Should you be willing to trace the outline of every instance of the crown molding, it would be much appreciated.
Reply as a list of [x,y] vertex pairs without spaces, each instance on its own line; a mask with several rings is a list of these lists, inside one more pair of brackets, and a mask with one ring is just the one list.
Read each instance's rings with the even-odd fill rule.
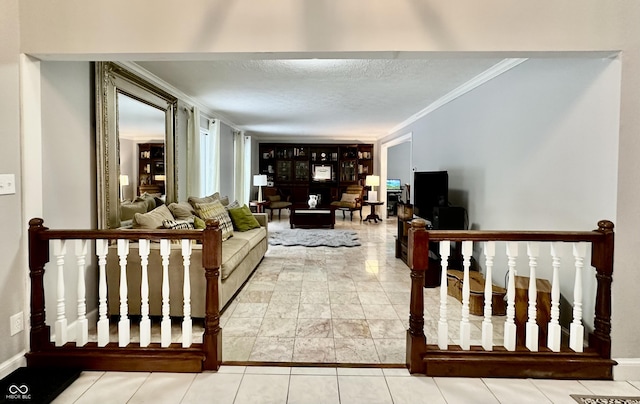
[[221,121],[232,128],[239,130],[237,125],[228,118],[213,110],[196,99],[157,76],[133,62],[123,61],[113,62],[133,72],[167,92],[171,93],[179,99],[197,107],[200,111],[212,119],[216,119]]
[[425,108],[394,127],[384,136],[390,135],[399,131],[422,118],[432,112],[467,93],[524,62],[529,58],[508,58],[499,62],[493,66],[440,98]]

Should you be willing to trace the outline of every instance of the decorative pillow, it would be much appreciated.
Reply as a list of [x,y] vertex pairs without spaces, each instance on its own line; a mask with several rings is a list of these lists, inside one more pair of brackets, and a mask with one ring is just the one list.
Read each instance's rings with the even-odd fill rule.
[[140,213],[136,213],[133,218],[133,228],[154,229],[163,228],[163,220],[174,220],[174,218],[170,211],[166,205],[162,205],[155,209],[150,212],[142,214]]
[[120,217],[121,221],[124,221],[133,219],[135,213],[147,213],[147,203],[142,200],[135,202],[125,202],[121,204],[121,210]]
[[195,229],[204,229],[206,228],[206,224],[204,220],[197,216],[193,216],[194,224]]
[[175,203],[175,202],[168,205],[169,209],[173,215],[177,220],[184,220],[192,217],[195,215],[195,211],[191,205],[187,202],[183,202]]
[[359,198],[359,194],[342,193],[341,201],[346,202],[355,203],[357,198]]
[[136,198],[135,202],[144,201],[147,205],[147,212],[149,212],[156,208],[156,203],[155,198],[151,195],[145,192],[143,194]]
[[232,208],[228,210],[235,230],[242,232],[252,229],[261,227],[260,225],[256,218],[255,218],[247,205],[246,204],[241,207],[236,208]]
[[194,221],[192,220],[164,220],[163,223],[163,227],[166,229],[182,229],[187,230],[194,229]]
[[218,220],[220,228],[222,232],[222,240],[224,241],[233,236],[233,224],[226,209],[218,199],[216,201],[208,203],[196,203],[195,208],[197,216],[204,220],[211,219]]
[[216,200],[220,200],[220,194],[217,192],[209,196],[203,197],[196,197],[192,196],[188,197],[188,202],[195,208],[197,203],[210,203]]
[[223,197],[218,199],[224,207],[229,205],[229,197],[227,196]]
[[274,202],[282,200],[280,195],[273,195],[271,196],[267,196],[267,200],[270,202]]
[[[239,208],[241,207],[238,201],[236,200],[234,200],[234,201],[230,203],[225,206],[228,209]],[[223,204],[224,206],[224,203]]]

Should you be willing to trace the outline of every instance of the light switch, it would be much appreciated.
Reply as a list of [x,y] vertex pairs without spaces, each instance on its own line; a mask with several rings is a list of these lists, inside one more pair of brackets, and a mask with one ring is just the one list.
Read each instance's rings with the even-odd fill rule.
[[0,195],[9,194],[16,194],[15,183],[15,174],[0,174]]

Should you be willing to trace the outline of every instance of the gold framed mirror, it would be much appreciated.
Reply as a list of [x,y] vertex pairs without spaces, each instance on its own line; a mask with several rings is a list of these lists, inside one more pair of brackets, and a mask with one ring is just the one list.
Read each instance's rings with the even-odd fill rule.
[[[177,103],[177,98],[114,62],[97,62],[95,66],[96,110],[96,126],[97,208],[98,228],[102,229],[122,227],[121,212],[121,203],[127,195],[134,199],[149,183],[149,177],[142,174],[146,169],[139,160],[128,164],[127,168],[121,167],[121,145],[125,138],[121,138],[121,116],[129,125],[135,118],[135,114],[120,109],[139,104],[141,110],[152,111],[150,115],[161,121],[153,123],[157,130],[164,132],[139,140],[148,144],[163,144],[162,156],[154,162],[154,168],[162,167],[162,173],[154,176],[156,188],[161,193],[166,203],[175,201],[177,193],[177,168],[175,144],[175,130]],[[147,156],[134,148],[128,155]],[[131,141],[131,134],[127,135],[127,142]]]

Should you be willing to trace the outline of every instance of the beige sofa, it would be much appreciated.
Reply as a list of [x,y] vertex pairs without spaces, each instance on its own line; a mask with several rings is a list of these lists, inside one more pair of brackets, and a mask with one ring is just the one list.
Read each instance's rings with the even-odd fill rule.
[[[267,214],[255,213],[254,215],[262,227],[242,232],[235,231],[233,236],[222,243],[222,258],[221,275],[219,281],[220,308],[223,309],[254,271],[266,253],[268,245],[268,225]],[[191,317],[205,317],[205,279],[202,264],[202,245],[194,243],[190,261]],[[183,316],[183,288],[184,270],[181,245],[172,243],[169,268],[170,300],[170,316]],[[136,243],[131,243],[127,266],[128,314],[138,315],[141,311],[141,261]],[[148,269],[149,283],[149,311],[152,316],[162,315],[162,261],[159,251],[159,243],[152,243]],[[120,311],[120,269],[117,248],[114,244],[110,249],[107,260],[108,311],[110,315],[117,315]]]

